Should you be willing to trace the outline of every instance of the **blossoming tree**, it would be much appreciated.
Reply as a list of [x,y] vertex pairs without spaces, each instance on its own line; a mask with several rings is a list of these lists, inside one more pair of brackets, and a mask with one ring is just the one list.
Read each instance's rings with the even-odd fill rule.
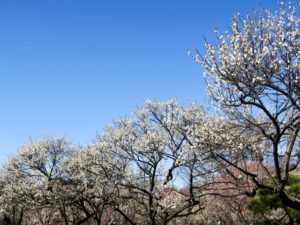
[[0,206],[5,218],[10,220],[13,225],[20,224],[33,224],[35,223],[50,224],[45,221],[54,221],[55,214],[60,214],[63,219],[62,211],[63,205],[59,204],[65,201],[64,196],[58,195],[55,189],[60,180],[64,178],[64,160],[71,155],[71,148],[64,138],[42,138],[28,143],[22,146],[18,153],[7,162],[1,174],[1,180],[2,184],[1,191],[2,192]]
[[[114,160],[118,160],[124,162],[115,164],[115,171],[120,171],[116,185],[118,185],[120,193],[119,200],[115,206],[115,210],[121,214],[130,224],[168,224],[180,217],[185,217],[196,212],[201,209],[199,198],[195,193],[197,191],[195,188],[196,182],[199,177],[194,176],[196,167],[194,165],[195,159],[191,151],[191,142],[188,137],[188,131],[198,123],[202,123],[205,115],[204,110],[195,105],[190,107],[180,107],[174,99],[166,102],[154,101],[146,101],[145,106],[141,108],[136,109],[132,117],[126,118],[121,118],[112,125],[107,128],[103,136],[99,137],[97,144],[100,149],[105,149],[113,155]],[[188,178],[186,183],[180,178],[179,172],[186,168]],[[185,192],[180,191],[180,186],[184,188],[187,184],[189,190]],[[137,207],[134,214],[131,214],[130,209]]]
[[[240,136],[252,138],[257,145],[251,147],[252,159],[258,162],[271,182],[264,182],[258,175],[245,170],[240,165],[238,160],[216,154],[217,158],[227,164],[235,167],[241,171],[255,183],[258,188],[266,188],[275,192],[286,206],[293,208],[300,208],[300,200],[287,193],[286,188],[290,173],[299,167],[300,158],[299,143],[300,119],[300,85],[299,81],[300,75],[300,34],[299,21],[295,7],[283,5],[276,13],[267,10],[263,10],[250,16],[243,18],[239,14],[233,17],[231,30],[223,35],[216,29],[217,43],[213,44],[206,42],[207,53],[204,58],[197,50],[193,58],[204,67],[209,94],[223,112],[222,116],[230,122],[230,127],[238,132]],[[241,139],[236,139],[228,133],[228,139],[231,139],[231,146],[222,146],[230,150],[241,159],[247,155],[238,153],[247,147],[237,148]],[[274,171],[270,171],[267,166],[270,162]]]

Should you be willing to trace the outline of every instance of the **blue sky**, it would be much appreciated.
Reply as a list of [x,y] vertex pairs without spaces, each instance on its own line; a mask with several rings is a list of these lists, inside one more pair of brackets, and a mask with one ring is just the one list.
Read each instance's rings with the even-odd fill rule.
[[229,27],[232,16],[237,12],[244,14],[260,7],[275,8],[277,0],[253,0],[249,1],[233,0],[200,0],[195,1],[159,0],[112,0],[108,1],[78,0],[13,1],[0,1],[0,110],[0,162],[13,153],[30,138],[64,135],[75,143],[85,144],[95,137],[96,132],[101,133],[104,127],[119,116],[130,113],[135,106],[142,105],[146,98],[157,99],[167,99],[176,96],[181,103],[195,101],[206,102],[205,91],[201,68],[187,55],[187,51],[196,48],[203,50],[203,34],[212,41],[214,28],[218,27],[223,30]]

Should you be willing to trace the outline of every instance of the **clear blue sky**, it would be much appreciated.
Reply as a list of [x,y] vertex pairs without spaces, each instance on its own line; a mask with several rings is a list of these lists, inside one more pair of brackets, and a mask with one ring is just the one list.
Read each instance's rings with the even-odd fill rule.
[[99,1],[87,0],[33,0],[19,1],[0,1],[0,102],[1,106],[0,121],[0,163],[8,155],[15,153],[20,146],[30,138],[64,135],[75,143],[85,144],[95,137],[96,132],[101,133],[104,127],[120,115],[128,114],[136,105],[141,105],[146,98],[157,99],[167,99],[176,96],[181,104],[190,101],[205,101],[205,87],[201,77],[202,71],[187,54],[187,50],[196,48],[203,49],[203,34],[212,40],[214,27],[218,27],[224,30],[230,25],[231,17],[237,12],[244,14],[262,6],[275,8],[276,0],[243,0],[199,0],[189,1],[165,0],[119,0]]

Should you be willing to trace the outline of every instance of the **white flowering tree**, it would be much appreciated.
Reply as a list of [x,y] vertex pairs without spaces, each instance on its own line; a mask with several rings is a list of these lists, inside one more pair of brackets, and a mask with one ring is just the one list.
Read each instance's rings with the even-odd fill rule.
[[[185,217],[196,212],[201,209],[199,198],[195,193],[197,191],[195,188],[199,176],[195,176],[195,167],[191,166],[195,160],[192,149],[191,142],[188,137],[188,133],[198,124],[203,122],[205,113],[201,107],[196,106],[184,107],[180,107],[174,99],[166,102],[154,101],[146,101],[145,106],[135,110],[133,116],[128,118],[121,118],[112,125],[107,128],[103,136],[100,137],[97,143],[100,149],[105,149],[113,155],[114,160],[123,161],[113,165],[117,167],[114,171],[120,171],[116,185],[119,187],[119,197],[115,207],[116,212],[123,216],[126,222],[130,224],[167,224],[179,217]],[[185,169],[188,179],[183,179],[179,174]],[[130,211],[135,208],[134,212]]]
[[117,161],[111,153],[93,144],[82,148],[76,152],[73,156],[68,159],[66,170],[69,175],[69,180],[73,189],[71,193],[67,188],[66,194],[72,196],[72,207],[77,209],[77,218],[72,222],[78,225],[89,222],[91,222],[98,225],[107,223],[113,219],[113,213],[118,191],[119,174],[125,172],[118,170],[122,168],[123,162]]
[[[299,168],[300,155],[299,144],[300,116],[300,82],[300,31],[296,8],[290,5],[284,5],[275,12],[264,10],[243,18],[239,15],[234,16],[231,29],[223,35],[217,30],[217,44],[206,43],[207,53],[204,58],[197,50],[193,58],[204,67],[206,80],[208,85],[208,93],[217,104],[224,117],[230,121],[228,126],[235,130],[236,135],[231,135],[232,132],[228,131],[227,146],[219,144],[219,148],[232,150],[230,157],[219,154],[213,155],[228,165],[233,166],[254,182],[256,187],[269,189],[274,191],[285,205],[292,208],[300,208],[300,200],[288,194],[286,188],[289,177],[289,173]],[[242,167],[239,160],[251,156],[259,165],[263,174],[269,178],[267,183],[259,174],[248,171]],[[232,157],[234,153],[240,153],[247,148],[240,138],[236,139],[239,135],[246,138],[251,138],[256,145],[248,148],[248,154],[235,154],[236,158]]]
[[208,193],[211,180],[216,173],[219,177],[219,165],[214,162],[207,147],[212,140],[207,131],[208,125],[218,121],[209,117],[201,106],[195,104],[188,106],[179,106],[174,99],[166,102],[154,101],[147,101],[144,107],[136,109],[131,117],[119,119],[106,129],[103,135],[98,137],[92,144],[84,147],[79,147],[76,152],[63,138],[45,138],[32,141],[22,147],[16,155],[10,159],[1,173],[1,197],[0,208],[5,220],[12,221],[11,224],[41,224],[45,225],[60,224],[96,224],[100,225],[112,222],[135,225],[142,224],[179,224],[203,209],[200,198]]
[[1,174],[3,186],[1,190],[2,192],[0,206],[5,218],[11,221],[12,224],[53,224],[55,214],[62,212],[62,206],[58,203],[62,201],[62,196],[56,194],[56,188],[64,177],[63,167],[65,159],[70,155],[71,151],[69,146],[64,138],[43,138],[31,142],[21,147],[17,155],[11,158],[5,166]]

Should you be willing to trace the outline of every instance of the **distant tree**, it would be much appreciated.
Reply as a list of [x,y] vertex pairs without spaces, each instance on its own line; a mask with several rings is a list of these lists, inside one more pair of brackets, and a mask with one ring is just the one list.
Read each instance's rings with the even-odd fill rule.
[[0,205],[1,211],[4,216],[12,225],[31,224],[53,224],[55,214],[60,213],[62,219],[64,214],[62,208],[65,207],[59,203],[64,202],[63,196],[58,195],[55,189],[59,181],[64,178],[64,174],[63,170],[65,159],[70,156],[71,150],[69,145],[64,138],[43,138],[31,142],[22,146],[18,153],[7,162],[1,174],[1,188]]
[[[199,195],[196,195],[196,183],[200,176],[195,175],[197,169],[201,170],[195,166],[195,158],[191,151],[191,143],[188,137],[188,132],[194,126],[203,122],[205,114],[202,108],[195,105],[188,107],[180,107],[174,99],[166,102],[154,101],[155,102],[147,101],[144,107],[136,109],[132,117],[125,118],[121,118],[108,127],[103,136],[99,137],[97,144],[100,149],[104,149],[112,154],[114,159],[124,163],[114,164],[116,171],[120,171],[116,184],[119,188],[119,195],[116,202],[115,209],[124,219],[129,224],[145,224],[154,225],[159,224],[164,225],[169,224],[173,224],[177,218],[186,217],[201,210]],[[187,180],[180,178],[180,171],[185,170]],[[182,187],[186,187],[186,191],[181,191],[175,184],[176,180]]]
[[71,207],[77,210],[73,211],[78,215],[74,223],[78,225],[88,223],[90,222],[94,224],[101,225],[105,224],[110,221],[113,217],[114,208],[118,192],[119,192],[117,183],[119,182],[119,178],[118,174],[123,172],[118,170],[118,169],[122,167],[123,163],[114,159],[111,153],[94,145],[88,145],[90,146],[83,147],[67,160],[66,170],[69,176],[71,191],[67,187],[65,191],[65,195],[69,195],[73,199]]

